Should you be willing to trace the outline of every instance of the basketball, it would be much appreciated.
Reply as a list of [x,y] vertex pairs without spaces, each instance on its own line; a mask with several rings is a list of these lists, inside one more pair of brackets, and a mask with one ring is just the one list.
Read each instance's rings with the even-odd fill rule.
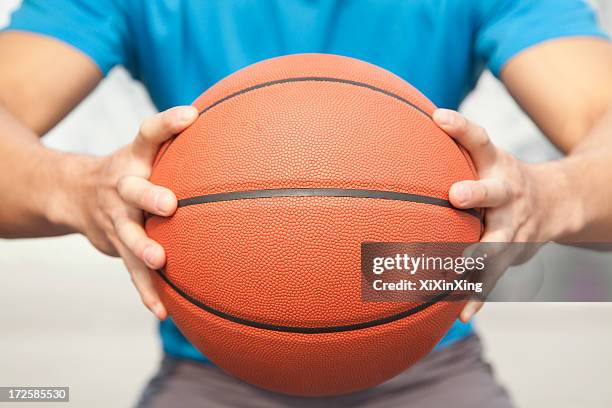
[[177,326],[193,344],[224,371],[257,387],[290,395],[321,396],[344,394],[376,386],[405,370],[431,351],[456,319],[465,302],[441,301],[425,305],[414,302],[366,302],[361,299],[361,242],[477,242],[481,234],[481,220],[471,212],[456,210],[448,202],[448,191],[454,182],[477,178],[469,156],[430,119],[436,107],[408,82],[381,68],[352,58],[321,54],[303,54],[275,58],[246,67],[215,84],[193,103],[201,114],[194,124],[161,147],[150,180],[175,192],[180,206],[172,218],[150,216],[145,224],[148,235],[163,246],[167,255],[166,267],[154,274],[155,286]]

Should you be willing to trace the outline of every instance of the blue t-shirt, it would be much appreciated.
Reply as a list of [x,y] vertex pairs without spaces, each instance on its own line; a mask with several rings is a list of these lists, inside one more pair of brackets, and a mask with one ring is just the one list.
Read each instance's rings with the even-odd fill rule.
[[[606,36],[597,25],[595,14],[585,0],[248,0],[27,0],[14,14],[8,28],[40,33],[66,42],[89,56],[105,75],[115,65],[124,65],[133,76],[144,84],[158,110],[190,103],[204,90],[237,69],[264,59],[286,54],[316,52],[339,54],[358,58],[388,69],[416,86],[438,106],[456,109],[473,87],[486,66],[497,76],[507,61],[526,48],[545,41],[568,36]],[[207,361],[178,331],[172,320],[160,324],[164,351],[175,356]],[[472,325],[456,322],[439,346],[448,344],[470,334]]]

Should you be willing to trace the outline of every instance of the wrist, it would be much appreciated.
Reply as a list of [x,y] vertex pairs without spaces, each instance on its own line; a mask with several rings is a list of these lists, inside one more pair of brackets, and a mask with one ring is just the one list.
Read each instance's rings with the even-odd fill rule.
[[580,186],[575,184],[577,179],[574,175],[574,168],[566,159],[529,165],[529,170],[534,181],[535,206],[535,216],[539,218],[538,227],[538,242],[561,241],[570,239],[584,229],[587,222],[583,195],[582,197]]
[[48,197],[42,210],[49,222],[66,233],[83,232],[87,221],[87,203],[94,195],[94,175],[98,166],[98,158],[89,156],[53,151],[52,156],[53,163],[48,168],[52,169],[52,179],[49,186]]

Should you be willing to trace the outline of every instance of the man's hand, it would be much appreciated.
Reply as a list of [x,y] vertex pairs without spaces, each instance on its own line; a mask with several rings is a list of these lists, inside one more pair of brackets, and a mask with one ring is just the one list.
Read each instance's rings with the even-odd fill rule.
[[166,317],[166,311],[152,287],[149,275],[150,269],[163,266],[166,257],[160,245],[146,237],[143,227],[143,211],[167,217],[176,210],[176,197],[168,190],[147,182],[155,155],[162,143],[191,124],[198,115],[194,107],[177,107],[154,116],[143,123],[140,132],[132,143],[110,156],[100,158],[57,151],[43,146],[39,139],[73,109],[102,80],[102,73],[92,59],[68,44],[46,36],[19,31],[0,32],[0,111],[0,190],[6,193],[0,213],[0,236],[14,238],[52,236],[81,232],[101,251],[122,257],[144,302],[160,319]]
[[[438,108],[433,117],[438,126],[465,148],[472,158],[478,172],[479,180],[475,181],[466,180],[455,183],[450,189],[449,198],[452,205],[460,209],[481,208],[485,209],[485,229],[480,241],[488,243],[536,242],[545,242],[556,239],[558,231],[550,227],[551,201],[562,200],[567,191],[564,187],[563,172],[555,172],[554,165],[531,165],[523,163],[494,145],[491,141],[485,129],[473,123],[457,112]],[[524,263],[535,254],[536,245],[495,245],[486,248],[495,248],[496,256],[503,256],[510,265]],[[482,302],[469,302],[460,314],[460,319],[466,323],[482,306]]]
[[166,319],[167,313],[152,284],[150,275],[151,270],[163,267],[165,263],[165,254],[162,246],[146,236],[143,226],[143,211],[160,216],[170,216],[176,211],[177,200],[173,192],[166,188],[154,185],[147,180],[150,175],[152,163],[162,143],[186,128],[197,118],[197,110],[192,106],[175,107],[158,114],[144,121],[137,136],[133,142],[109,156],[96,159],[96,163],[85,176],[89,181],[80,194],[82,212],[78,216],[77,229],[86,236],[96,248],[109,255],[121,256],[141,297],[143,303],[160,319]]

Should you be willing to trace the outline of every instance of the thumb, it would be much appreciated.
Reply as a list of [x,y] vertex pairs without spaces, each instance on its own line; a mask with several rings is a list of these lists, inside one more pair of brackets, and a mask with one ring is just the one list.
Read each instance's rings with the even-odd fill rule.
[[137,135],[132,144],[132,152],[138,157],[146,160],[151,161],[157,152],[162,143],[184,130],[194,122],[198,116],[198,112],[196,108],[192,106],[180,106],[163,111],[144,120]]

